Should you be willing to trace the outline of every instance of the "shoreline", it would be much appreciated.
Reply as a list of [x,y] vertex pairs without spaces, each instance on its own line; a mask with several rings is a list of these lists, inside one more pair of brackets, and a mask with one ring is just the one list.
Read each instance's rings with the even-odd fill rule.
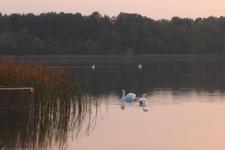
[[55,64],[59,65],[80,64],[103,64],[101,63],[108,64],[135,64],[142,63],[163,62],[225,62],[225,55],[0,55],[0,60],[14,60],[18,62],[40,63],[49,64],[55,65]]

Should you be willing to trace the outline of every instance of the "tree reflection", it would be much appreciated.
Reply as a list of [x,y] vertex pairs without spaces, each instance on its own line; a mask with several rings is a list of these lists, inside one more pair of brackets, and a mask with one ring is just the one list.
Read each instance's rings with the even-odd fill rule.
[[[68,139],[73,137],[78,138],[82,134],[88,134],[95,125],[98,111],[97,101],[93,100],[83,96],[77,96],[65,95],[63,94],[59,97],[45,97],[41,99],[36,97],[28,92],[14,92],[13,94],[9,92],[1,92],[0,97],[1,104],[0,109],[0,148],[3,149],[48,149],[52,146],[55,146],[61,149],[65,148]],[[32,98],[35,101],[32,104]]]

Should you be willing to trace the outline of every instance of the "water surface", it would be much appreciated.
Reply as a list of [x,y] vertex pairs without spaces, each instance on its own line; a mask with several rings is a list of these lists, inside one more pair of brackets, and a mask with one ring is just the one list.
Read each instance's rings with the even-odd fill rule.
[[[138,64],[116,65],[97,65],[95,70],[81,68],[77,69],[71,69],[74,78],[80,79],[82,84],[86,86],[90,94],[96,97],[100,103],[99,112],[95,129],[88,135],[74,141],[69,141],[68,149],[95,149],[102,150],[106,149],[129,150],[138,150],[136,149],[147,150],[151,149],[158,150],[197,150],[202,149],[206,150],[217,149],[221,150],[225,148],[224,137],[225,139],[225,98],[224,94],[225,84],[225,65],[222,63],[210,62],[154,62],[143,64],[142,70],[138,69]],[[148,93],[148,112],[143,112],[141,108],[136,105],[122,110],[121,107],[121,89],[125,89],[130,92],[133,92],[140,96],[144,93]]]
[[[85,105],[76,105],[76,110],[72,111],[70,103],[60,103],[59,107],[42,105],[44,109],[39,109],[39,113],[40,117],[34,121],[39,124],[41,128],[32,128],[32,120],[28,119],[29,124],[17,122],[26,122],[28,113],[16,113],[16,116],[6,116],[4,111],[0,111],[0,121],[6,123],[2,125],[2,131],[0,135],[0,144],[1,148],[11,148],[13,144],[17,143],[18,147],[38,148],[39,147],[51,149],[71,149],[82,150],[86,149],[101,150],[147,150],[151,149],[156,150],[212,150],[210,149],[225,150],[225,145],[224,141],[225,135],[225,66],[224,62],[206,61],[195,62],[189,61],[171,61],[167,62],[163,61],[139,63],[115,63],[111,64],[95,63],[95,69],[91,67],[94,63],[90,62],[81,64],[69,64],[65,66],[71,74],[72,81],[79,81],[85,92],[86,98]],[[141,107],[137,104],[121,110],[121,104],[122,88],[128,92],[135,92],[139,97],[144,93],[148,94],[148,99],[147,112],[143,111]],[[19,125],[18,132],[11,132],[14,126],[10,126],[11,122]],[[30,132],[35,133],[36,138],[33,139],[28,136]],[[52,69],[57,69],[57,65],[48,65]],[[42,140],[38,147],[37,137]],[[137,67],[142,63],[142,69]]]
[[[138,149],[145,150],[153,149],[158,150],[197,150],[201,149],[208,150],[214,149],[223,150],[225,147],[224,139],[225,135],[225,129],[224,131],[225,123],[224,119],[225,117],[225,97],[219,94],[211,95],[199,94],[192,92],[185,96],[178,96],[174,95],[170,92],[163,93],[159,92],[155,92],[149,99],[150,104],[148,112],[143,112],[139,107],[131,107],[121,111],[119,100],[115,97],[112,101],[107,104],[107,108],[103,103],[102,105],[97,124],[95,129],[89,136],[81,138],[77,141],[71,141],[70,146],[69,144],[70,149],[98,149],[102,150],[106,149],[113,150],[115,149],[120,150],[134,150]],[[114,101],[119,101],[116,105]],[[107,100],[112,100],[112,97]]]

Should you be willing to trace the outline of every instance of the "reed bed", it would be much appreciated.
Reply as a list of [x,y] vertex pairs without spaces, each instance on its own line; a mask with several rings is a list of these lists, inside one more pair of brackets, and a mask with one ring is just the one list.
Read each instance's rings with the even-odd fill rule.
[[[70,131],[73,130],[76,137],[84,125],[86,125],[86,130],[90,129],[93,123],[92,119],[93,111],[91,101],[84,96],[81,91],[83,91],[76,85],[71,82],[69,74],[64,67],[62,67],[56,70],[52,70],[48,68],[44,64],[40,64],[18,63],[13,60],[0,60],[0,86],[15,87],[34,87],[34,92],[33,94],[35,109],[27,114],[34,116],[30,118],[24,117],[23,110],[18,109],[14,111],[8,110],[0,110],[0,123],[2,119],[0,131],[5,134],[0,134],[0,148],[7,149],[22,147],[23,148],[31,145],[34,149],[45,148],[54,143],[58,143],[59,147],[63,147],[67,140]],[[3,95],[2,93],[0,101],[4,106],[9,103],[7,98],[11,99],[10,104],[13,103],[17,106],[25,105],[26,101],[25,99],[28,92],[29,91],[23,92],[18,91],[9,98],[10,92],[8,91]],[[14,132],[2,132],[5,131],[11,131],[11,127],[9,122],[20,125]],[[14,114],[14,117],[7,117],[7,114]],[[31,97],[27,97],[27,101],[31,101]]]
[[68,95],[68,92],[72,92],[71,80],[70,82],[69,77],[69,76],[67,71],[62,67],[59,69],[54,71],[47,68],[45,65],[41,64],[15,63],[17,62],[13,60],[0,60],[0,86],[19,87],[34,87],[36,97],[37,96],[51,96],[49,95],[56,97],[57,95],[61,95],[63,93],[64,95]]

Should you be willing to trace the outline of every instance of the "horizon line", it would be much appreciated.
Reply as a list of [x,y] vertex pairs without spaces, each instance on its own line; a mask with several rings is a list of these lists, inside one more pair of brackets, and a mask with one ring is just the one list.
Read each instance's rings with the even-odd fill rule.
[[39,16],[43,14],[48,14],[52,13],[59,14],[63,13],[64,14],[81,14],[83,16],[89,16],[96,12],[97,12],[103,17],[105,17],[106,16],[111,18],[119,16],[121,13],[128,14],[134,14],[139,15],[143,17],[145,17],[149,19],[158,20],[170,20],[175,17],[177,17],[183,19],[190,19],[194,20],[199,19],[206,19],[211,17],[215,18],[219,18],[224,17],[225,19],[225,16],[221,15],[210,15],[202,17],[201,16],[197,17],[193,17],[183,16],[175,15],[169,18],[154,18],[150,16],[144,15],[140,13],[132,12],[128,12],[122,11],[120,12],[116,15],[110,15],[103,13],[99,11],[92,11],[91,13],[87,14],[79,12],[74,12],[58,11],[44,11],[42,12],[12,12],[8,13],[0,12],[0,16],[1,15],[5,16],[4,15],[8,16],[16,14],[19,15],[25,15],[32,14],[36,16]]

